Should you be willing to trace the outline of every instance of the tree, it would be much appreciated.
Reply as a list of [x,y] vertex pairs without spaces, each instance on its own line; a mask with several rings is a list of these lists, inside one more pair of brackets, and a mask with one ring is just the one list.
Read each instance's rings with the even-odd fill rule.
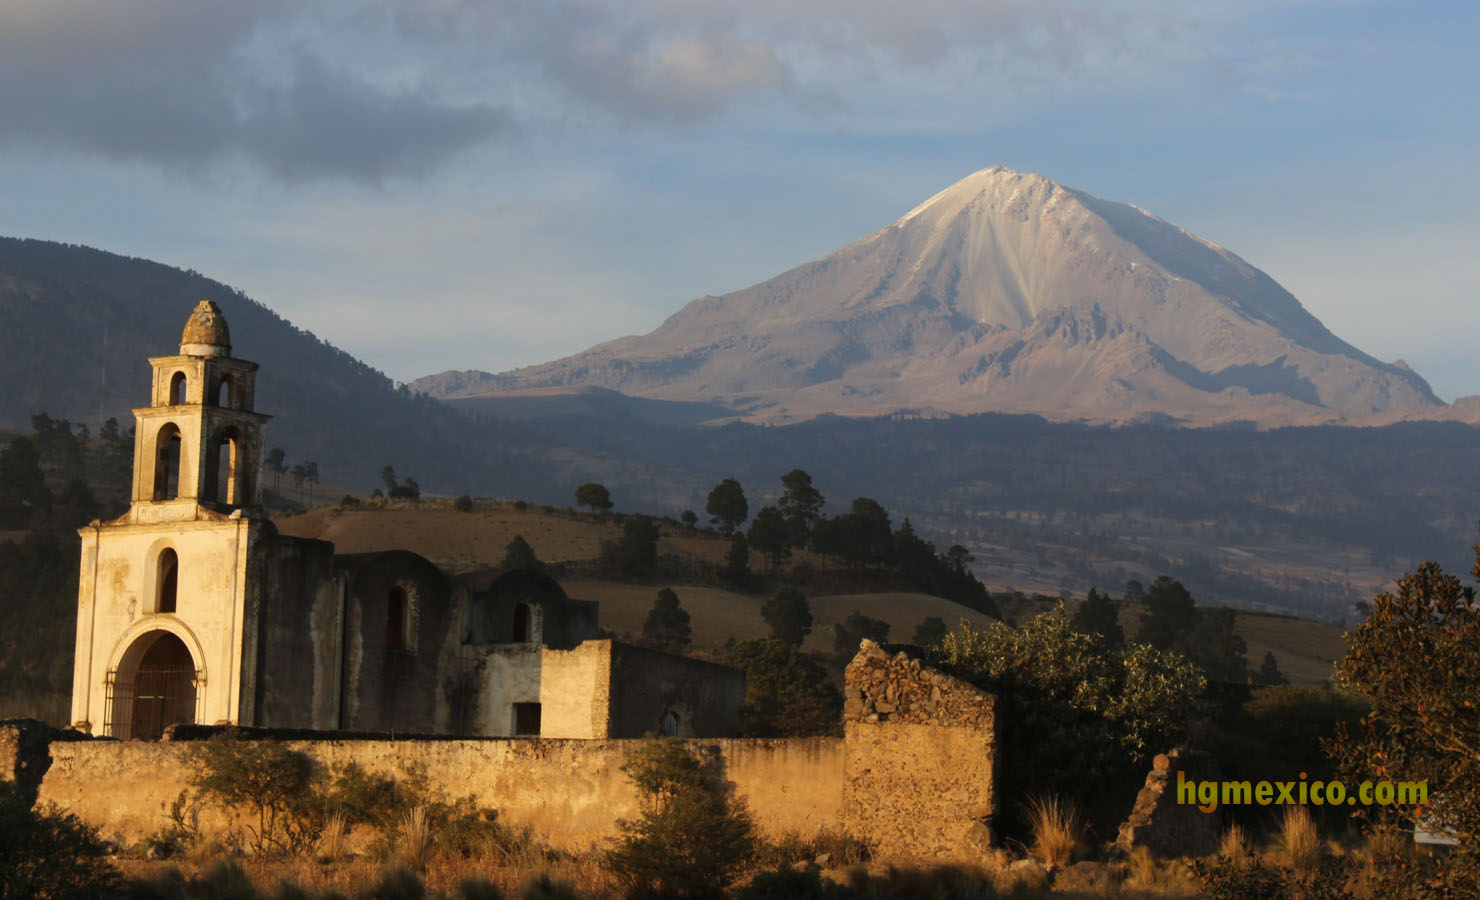
[[[1426,781],[1429,801],[1426,824],[1454,835],[1472,866],[1480,828],[1480,717],[1475,710],[1480,691],[1480,608],[1475,603],[1476,590],[1443,571],[1437,563],[1426,562],[1396,582],[1396,591],[1377,595],[1364,621],[1347,635],[1348,653],[1337,665],[1338,684],[1367,698],[1372,707],[1356,729],[1343,729],[1327,747],[1345,777],[1352,779],[1384,778],[1393,781]],[[1476,545],[1472,577],[1480,581],[1480,545]],[[1401,810],[1411,820],[1417,810]]]
[[1102,647],[1089,636],[1073,631],[1064,607],[1034,617],[1016,629],[996,621],[979,630],[964,622],[948,634],[932,655],[941,667],[999,696],[999,710],[1013,726],[1002,730],[1002,808],[1009,819],[1028,797],[1053,793],[1075,797],[1107,826],[1121,817],[1152,756],[1184,741],[1193,722],[1207,714],[1201,698],[1207,682],[1197,667],[1179,653],[1159,651],[1143,643],[1119,650]]
[[681,653],[691,640],[690,614],[681,608],[678,595],[669,587],[658,591],[652,607],[644,623],[643,630],[644,638],[658,648],[673,653]]
[[543,570],[544,564],[537,556],[534,550],[521,534],[516,534],[512,540],[507,544],[501,566],[506,569],[513,570],[529,570],[538,571]]
[[733,536],[726,558],[726,564],[721,574],[724,580],[737,587],[746,588],[750,585],[752,578],[749,562],[748,542],[743,534],[738,533]]
[[1210,681],[1242,685],[1248,682],[1245,640],[1235,632],[1236,612],[1229,607],[1201,610],[1197,626],[1176,648],[1182,650],[1202,668]]
[[265,460],[265,468],[274,475],[274,492],[280,494],[280,476],[288,472],[288,467],[285,462],[285,451],[280,447],[274,447],[268,453]]
[[1145,611],[1136,640],[1160,650],[1169,650],[1182,643],[1199,623],[1199,617],[1193,598],[1181,583],[1167,576],[1159,576],[1144,595]]
[[742,801],[733,796],[733,786],[714,778],[683,741],[675,738],[653,738],[635,747],[622,769],[638,790],[642,815],[636,820],[618,820],[619,835],[606,854],[606,865],[629,897],[722,898],[724,889],[754,856],[756,845],[753,822]]
[[680,520],[685,528],[692,529],[697,525],[697,516],[692,509],[686,509],[681,515]]
[[774,506],[765,506],[756,515],[752,522],[747,536],[748,544],[765,555],[770,569],[774,570],[790,557],[792,542],[790,529],[780,510]]
[[926,648],[933,647],[942,640],[949,630],[942,618],[935,616],[931,616],[924,619],[915,629],[912,640],[915,645]]
[[821,516],[825,498],[813,485],[811,476],[805,471],[797,467],[781,477],[783,492],[777,504],[788,528],[792,546],[805,547],[810,539],[812,526]]
[[399,483],[395,471],[391,465],[386,465],[382,470],[380,474],[382,480],[386,487],[386,495],[392,497],[396,496],[396,492],[399,488]]
[[1075,631],[1093,636],[1105,647],[1122,647],[1125,642],[1124,632],[1118,621],[1119,605],[1107,594],[1103,594],[1091,587],[1084,601],[1074,615],[1071,624]]
[[301,504],[304,500],[303,484],[307,478],[307,469],[305,465],[301,463],[297,463],[291,467],[290,474],[295,486],[299,491],[299,500]]
[[1266,651],[1263,661],[1254,679],[1256,684],[1262,686],[1279,686],[1288,684],[1288,678],[1281,672],[1276,658],[1272,651]]
[[310,460],[305,462],[304,466],[305,474],[305,480],[309,486],[309,504],[311,507],[313,500],[313,487],[320,482],[320,478],[317,461]]
[[613,508],[613,504],[608,489],[599,483],[587,482],[577,487],[575,491],[575,500],[577,505],[589,507],[593,514],[601,514]]
[[722,534],[730,535],[745,521],[749,514],[749,508],[741,484],[733,477],[722,480],[708,495],[705,510],[711,517],[711,522],[719,527]]
[[746,671],[745,734],[750,737],[810,736],[833,734],[839,730],[842,698],[823,667],[796,647],[774,638],[759,638],[733,643],[725,648],[724,664]]
[[858,610],[854,610],[843,622],[834,625],[834,661],[840,667],[846,666],[857,653],[862,640],[867,639],[880,643],[887,642],[890,629],[889,622],[865,616]]
[[762,616],[771,629],[771,636],[791,646],[799,647],[810,632],[814,621],[806,596],[799,589],[787,587],[781,590],[762,605]]
[[40,456],[33,442],[25,437],[15,437],[4,450],[0,452],[0,526],[26,526],[36,521],[50,510],[52,498],[46,486],[40,463]]
[[974,556],[969,552],[967,548],[959,544],[954,544],[947,550],[946,557],[951,566],[959,573],[965,573],[969,564],[975,560]]
[[616,568],[630,575],[645,575],[652,571],[657,561],[657,542],[661,533],[656,522],[648,516],[636,515],[628,518],[624,524],[623,535],[612,551],[612,560]]

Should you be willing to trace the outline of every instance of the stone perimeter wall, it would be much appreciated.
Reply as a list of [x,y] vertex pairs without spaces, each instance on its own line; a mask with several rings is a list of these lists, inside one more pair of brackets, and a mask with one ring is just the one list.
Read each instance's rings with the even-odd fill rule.
[[[917,658],[866,641],[847,670],[843,738],[691,740],[689,745],[711,762],[747,804],[761,830],[769,836],[842,831],[869,842],[881,859],[980,861],[991,842],[991,820],[995,810],[995,697],[922,665]],[[331,769],[353,761],[368,770],[399,776],[422,772],[431,787],[452,797],[473,796],[512,826],[527,826],[553,846],[574,851],[598,845],[616,832],[618,820],[639,815],[638,796],[621,769],[636,740],[387,738],[376,735],[335,738],[286,731],[277,735]],[[0,780],[19,780],[37,789],[37,803],[55,804],[97,827],[108,840],[131,845],[167,826],[170,805],[189,786],[195,740],[148,742],[93,739],[31,723],[0,723]],[[206,813],[200,823],[208,831],[232,824]]]
[[[620,768],[635,740],[515,739],[442,740],[292,740],[287,742],[330,768],[353,761],[370,771],[402,776],[418,770],[425,773],[430,786],[454,798],[473,794],[481,804],[497,809],[503,822],[529,827],[552,846],[573,851],[592,847],[617,831],[617,819],[639,816],[638,796]],[[105,838],[129,845],[166,827],[171,802],[187,787],[195,741],[129,742],[97,740],[51,745],[51,763],[41,781],[37,802],[55,804],[100,829]],[[835,738],[691,741],[705,757],[719,756],[719,769],[747,802],[760,828],[773,837],[791,831],[807,836],[839,827],[842,796],[842,740]],[[220,829],[228,823],[206,814],[201,823],[209,829]]]

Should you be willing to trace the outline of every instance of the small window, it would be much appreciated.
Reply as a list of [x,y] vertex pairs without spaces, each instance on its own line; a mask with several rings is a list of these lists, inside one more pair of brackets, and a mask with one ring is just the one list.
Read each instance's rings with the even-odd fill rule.
[[529,605],[524,603],[520,603],[515,605],[513,617],[512,641],[516,643],[527,643],[533,640],[531,611]]
[[167,548],[159,555],[157,570],[157,594],[155,608],[156,613],[175,613],[177,609],[178,571],[178,558],[175,550]]
[[223,376],[220,380],[217,387],[216,406],[224,408],[231,408],[232,380],[229,376]]
[[386,645],[389,650],[401,650],[407,648],[407,595],[404,589],[398,585],[392,588],[388,595]]
[[519,736],[539,736],[541,724],[541,703],[513,703],[514,735]]
[[678,715],[675,711],[670,709],[664,713],[660,725],[661,735],[671,737],[679,736],[680,728],[680,719]]
[[186,402],[186,391],[187,381],[185,373],[181,372],[175,372],[172,377],[169,392],[169,405],[184,405]]

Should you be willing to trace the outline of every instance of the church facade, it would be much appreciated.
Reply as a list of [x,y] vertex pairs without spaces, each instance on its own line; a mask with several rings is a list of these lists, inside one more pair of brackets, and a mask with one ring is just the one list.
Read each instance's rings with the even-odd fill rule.
[[233,358],[228,327],[217,305],[203,300],[188,317],[177,355],[152,358],[151,404],[134,410],[136,432],[130,508],[121,518],[83,527],[72,719],[80,731],[120,738],[156,739],[171,725],[190,722],[339,731],[582,738],[635,737],[651,732],[703,737],[738,736],[745,690],[743,672],[598,637],[598,605],[567,597],[555,580],[539,572],[486,570],[449,575],[421,556],[404,550],[338,556],[330,543],[280,534],[260,505],[264,430],[269,417],[254,410],[257,364]]

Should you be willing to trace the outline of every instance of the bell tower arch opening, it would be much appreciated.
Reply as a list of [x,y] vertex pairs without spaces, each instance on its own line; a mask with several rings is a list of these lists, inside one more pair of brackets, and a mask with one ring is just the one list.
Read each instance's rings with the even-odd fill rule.
[[169,405],[176,406],[186,405],[187,378],[185,373],[177,371],[172,375],[169,388],[168,399]]
[[239,430],[234,427],[228,427],[219,432],[211,441],[212,449],[207,458],[207,481],[205,498],[228,505],[240,505],[242,496],[241,485],[241,438]]
[[154,438],[155,454],[152,499],[156,501],[175,500],[179,496],[183,443],[180,428],[172,422],[162,425]]
[[122,739],[158,740],[168,726],[196,722],[198,670],[190,650],[180,638],[169,631],[153,630],[139,636],[124,654],[117,668],[108,673],[107,719],[103,728],[107,735]]

